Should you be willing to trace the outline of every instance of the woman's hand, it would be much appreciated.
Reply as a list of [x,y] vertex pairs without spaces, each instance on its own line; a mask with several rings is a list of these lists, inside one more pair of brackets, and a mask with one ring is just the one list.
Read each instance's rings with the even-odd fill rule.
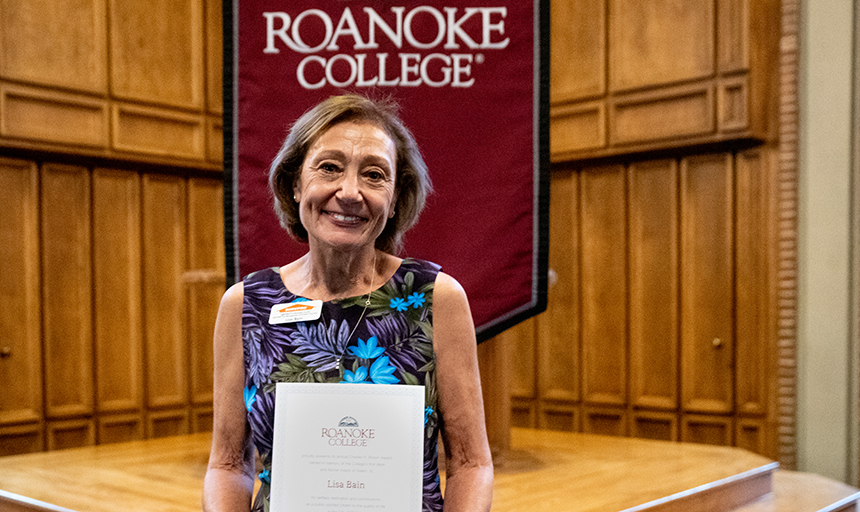
[[433,295],[433,330],[437,369],[437,385],[439,396],[439,406],[443,421],[443,437],[446,453],[446,484],[444,506],[446,512],[473,511],[489,511],[492,497],[493,465],[487,438],[477,357],[475,331],[465,291],[457,281],[447,274],[441,273],[436,278]]

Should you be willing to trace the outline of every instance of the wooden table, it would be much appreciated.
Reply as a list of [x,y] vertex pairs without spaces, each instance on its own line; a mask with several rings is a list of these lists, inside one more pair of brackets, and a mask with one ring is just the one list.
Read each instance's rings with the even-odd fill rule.
[[[693,509],[685,499],[706,497],[716,488],[741,478],[758,485],[757,492],[770,485],[770,474],[777,466],[765,458],[735,448],[522,429],[513,429],[511,439],[512,449],[496,462],[493,510],[497,512],[518,511],[543,512],[601,512],[627,510],[705,510],[697,504]],[[208,433],[186,436],[0,458],[0,489],[82,512],[114,512],[120,503],[123,511],[191,512],[200,510],[202,486],[211,438]]]

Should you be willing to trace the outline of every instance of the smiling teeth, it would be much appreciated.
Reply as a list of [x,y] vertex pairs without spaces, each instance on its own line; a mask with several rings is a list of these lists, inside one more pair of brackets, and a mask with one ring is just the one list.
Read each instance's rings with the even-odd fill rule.
[[350,216],[332,212],[331,214],[336,220],[346,222],[356,222],[361,220],[361,218],[356,216]]

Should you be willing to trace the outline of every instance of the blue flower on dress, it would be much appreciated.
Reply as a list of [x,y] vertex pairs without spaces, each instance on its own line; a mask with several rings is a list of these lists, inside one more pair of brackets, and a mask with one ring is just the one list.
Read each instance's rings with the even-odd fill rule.
[[424,424],[426,425],[428,421],[430,416],[433,412],[433,408],[429,406],[426,406],[424,412]]
[[400,381],[392,375],[396,368],[396,367],[390,365],[388,356],[382,356],[373,363],[370,368],[370,377],[373,382],[377,384],[393,384]]
[[367,369],[364,367],[360,367],[354,372],[345,369],[343,379],[340,383],[354,383],[365,382],[368,375]]
[[244,398],[246,409],[250,412],[253,405],[257,398],[256,393],[257,389],[255,385],[252,385],[249,389],[247,386],[244,390]]
[[411,305],[414,308],[419,308],[424,305],[425,299],[425,294],[421,293],[413,292],[407,299],[407,305]]
[[407,311],[408,305],[403,298],[396,297],[390,299],[390,308],[402,312]]
[[376,336],[371,336],[366,342],[359,338],[357,347],[349,347],[349,350],[352,354],[361,359],[373,359],[379,356],[384,352],[384,348],[377,346],[378,341]]
[[270,472],[269,470],[265,470],[260,473],[259,474],[258,476],[261,481],[265,483],[270,484]]

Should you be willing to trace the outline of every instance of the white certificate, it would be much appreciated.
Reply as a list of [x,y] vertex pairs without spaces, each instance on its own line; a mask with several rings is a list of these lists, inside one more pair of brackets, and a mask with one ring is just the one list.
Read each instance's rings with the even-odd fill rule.
[[270,512],[361,512],[365,511],[420,512],[422,503],[424,412],[424,387],[415,385],[277,383],[271,477]]

